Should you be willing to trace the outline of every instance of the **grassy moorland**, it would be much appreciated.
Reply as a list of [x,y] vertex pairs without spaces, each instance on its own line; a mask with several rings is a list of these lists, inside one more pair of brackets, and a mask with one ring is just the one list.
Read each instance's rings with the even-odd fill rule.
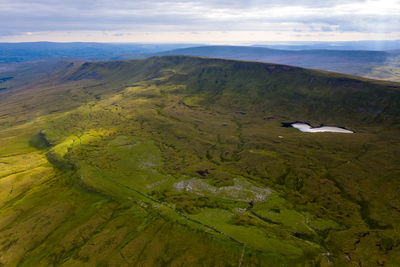
[[[223,60],[172,56],[129,61],[90,63],[71,62],[60,64],[49,77],[34,77],[21,75],[23,82],[0,92],[0,263],[5,266],[46,266],[53,265],[76,266],[275,266],[394,266],[400,264],[400,199],[398,195],[400,166],[400,85],[348,76],[279,65]],[[281,127],[281,122],[306,121],[316,126],[322,123],[350,128],[355,134],[324,133],[312,134]]]

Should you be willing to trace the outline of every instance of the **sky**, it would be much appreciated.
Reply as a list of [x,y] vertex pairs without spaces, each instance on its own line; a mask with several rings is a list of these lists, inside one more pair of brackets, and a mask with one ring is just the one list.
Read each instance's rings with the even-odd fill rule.
[[0,0],[0,10],[2,25],[0,29],[0,42],[52,41],[63,42],[77,41],[110,42],[208,43],[252,43],[272,41],[344,41],[367,40],[400,40],[400,0],[246,0],[194,1],[172,0],[163,1],[159,0],[48,0]]

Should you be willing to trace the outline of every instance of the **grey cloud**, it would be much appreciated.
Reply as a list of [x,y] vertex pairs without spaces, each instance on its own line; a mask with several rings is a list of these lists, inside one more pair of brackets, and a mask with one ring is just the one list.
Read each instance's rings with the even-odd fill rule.
[[[30,1],[20,0],[0,0],[0,10],[2,14],[2,26],[0,30],[0,35],[41,31],[73,31],[77,30],[96,31],[130,30],[141,31],[188,31],[192,32],[205,30],[210,31],[214,30],[223,31],[237,30],[258,31],[268,30],[299,31],[355,31],[366,32],[375,30],[386,31],[400,31],[400,22],[398,16],[330,16],[329,8],[340,4],[359,3],[365,2],[365,0],[328,0],[324,1],[316,0],[273,0],[269,1],[253,0],[226,0],[218,1],[206,0],[202,1],[154,0],[140,0],[136,1],[122,0],[107,1],[103,0],[92,1],[86,0],[71,0],[65,1],[43,0]],[[265,10],[267,14],[270,7],[298,6],[315,9],[322,8],[327,10],[326,16],[294,14],[285,18],[259,17],[252,18],[241,14],[255,10]],[[230,16],[219,18],[210,17],[209,12],[216,11]]]

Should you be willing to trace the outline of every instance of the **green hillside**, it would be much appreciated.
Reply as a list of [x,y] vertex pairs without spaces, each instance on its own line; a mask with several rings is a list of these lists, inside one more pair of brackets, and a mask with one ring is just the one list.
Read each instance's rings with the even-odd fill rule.
[[[16,77],[13,86],[0,92],[0,265],[9,266],[325,266],[395,266],[400,264],[400,199],[398,195],[400,187],[400,84],[376,81],[321,71],[315,71],[282,65],[180,56],[165,56],[139,60],[89,63],[67,62],[52,66],[50,75],[37,76],[28,68],[2,73],[1,77]],[[302,133],[293,128],[281,128],[281,122],[305,121],[315,126],[322,124],[345,127],[357,133],[353,134],[327,133]]]

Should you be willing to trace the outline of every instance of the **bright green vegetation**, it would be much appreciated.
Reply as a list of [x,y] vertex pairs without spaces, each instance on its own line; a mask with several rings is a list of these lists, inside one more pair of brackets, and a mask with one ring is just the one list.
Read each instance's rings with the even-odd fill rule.
[[[366,80],[353,77],[277,65],[186,57],[156,57],[145,60],[75,64],[62,75],[58,72],[45,80],[34,80],[31,86],[1,93],[0,125],[0,263],[6,266],[83,266],[326,266],[331,263],[337,266],[400,265],[400,200],[398,196],[400,167],[400,84]],[[281,122],[296,120],[342,126],[357,132],[353,134],[326,133],[310,134],[281,126]]]

